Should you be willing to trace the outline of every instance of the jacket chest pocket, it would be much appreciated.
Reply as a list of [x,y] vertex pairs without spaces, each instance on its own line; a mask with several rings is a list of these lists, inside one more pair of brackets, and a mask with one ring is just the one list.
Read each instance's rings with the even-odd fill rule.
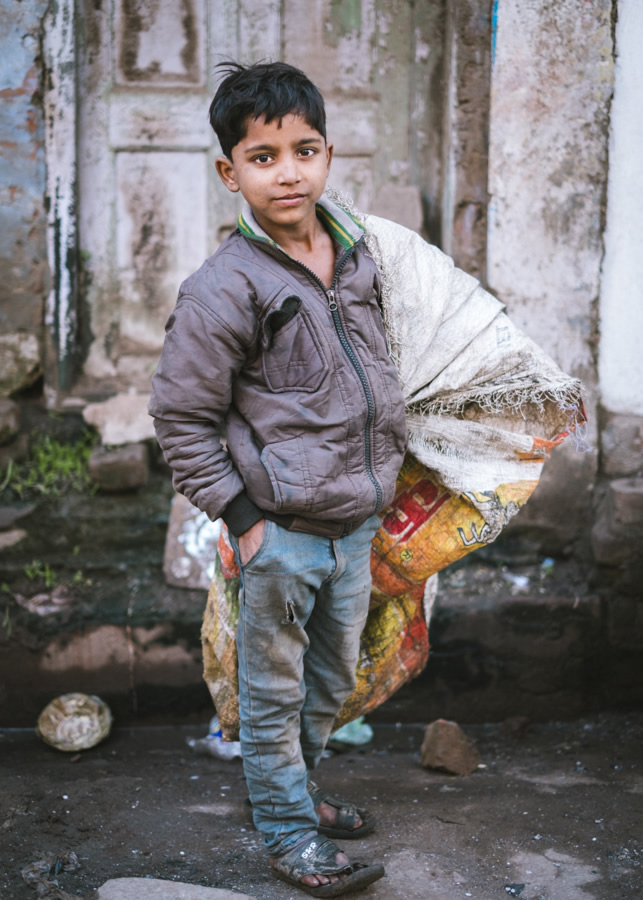
[[283,293],[272,301],[262,323],[261,329],[262,367],[265,381],[272,392],[296,391],[312,392],[318,389],[328,368],[320,343],[307,316],[302,310],[302,300],[298,297]]

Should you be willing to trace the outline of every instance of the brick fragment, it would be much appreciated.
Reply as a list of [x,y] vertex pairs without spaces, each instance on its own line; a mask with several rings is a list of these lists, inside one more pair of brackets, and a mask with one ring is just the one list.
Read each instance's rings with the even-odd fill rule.
[[480,762],[480,756],[476,748],[455,722],[439,719],[426,727],[423,743],[421,749],[421,764],[425,767],[444,771],[450,774],[463,775],[471,774],[478,766]]
[[144,444],[137,443],[126,445],[111,449],[100,447],[95,448],[90,458],[89,465],[89,473],[93,482],[98,485],[99,489],[106,492],[114,492],[134,490],[146,484],[149,476],[149,468],[147,448]]

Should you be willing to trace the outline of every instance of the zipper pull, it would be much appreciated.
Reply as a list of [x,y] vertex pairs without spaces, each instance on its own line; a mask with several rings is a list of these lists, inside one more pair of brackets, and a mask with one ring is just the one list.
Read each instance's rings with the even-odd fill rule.
[[330,288],[327,292],[328,306],[330,311],[333,312],[337,310],[338,306],[335,300],[335,291]]

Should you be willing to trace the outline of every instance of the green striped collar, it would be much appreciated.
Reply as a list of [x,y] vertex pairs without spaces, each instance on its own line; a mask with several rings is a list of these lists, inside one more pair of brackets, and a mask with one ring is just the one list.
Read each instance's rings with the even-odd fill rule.
[[[346,250],[352,249],[362,237],[365,231],[365,227],[359,220],[330,200],[327,196],[323,195],[316,206],[317,213],[324,221],[332,237]],[[249,204],[245,203],[243,209],[237,220],[237,225],[241,233],[247,237],[265,241],[276,247],[280,246],[257,224]]]

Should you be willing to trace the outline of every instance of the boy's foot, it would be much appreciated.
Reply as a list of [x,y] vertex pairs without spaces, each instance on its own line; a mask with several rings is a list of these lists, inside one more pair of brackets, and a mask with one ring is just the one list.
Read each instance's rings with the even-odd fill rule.
[[[327,794],[314,782],[309,780],[307,786],[319,818],[318,833],[334,838],[345,839],[357,839],[369,834],[375,829],[375,820],[365,810],[357,808],[355,804],[337,797]],[[248,820],[253,823],[251,800],[247,798],[244,802],[244,806]]]
[[375,826],[375,820],[368,815],[366,811],[357,807],[354,803],[325,793],[315,782],[309,780],[307,786],[308,792],[313,800],[320,821],[319,826],[319,832],[332,837],[350,839],[361,837],[372,832]]
[[314,896],[333,897],[362,888],[382,877],[385,873],[384,866],[377,864],[350,863],[347,856],[329,840],[316,836],[304,840],[283,856],[269,859],[274,875],[289,883],[295,885]]

